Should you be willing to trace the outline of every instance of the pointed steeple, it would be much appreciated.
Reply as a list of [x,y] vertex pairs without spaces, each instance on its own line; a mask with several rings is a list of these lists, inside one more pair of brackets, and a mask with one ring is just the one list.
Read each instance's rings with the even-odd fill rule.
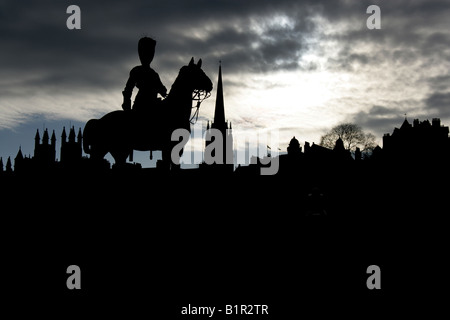
[[51,139],[51,145],[54,146],[56,145],[56,139],[55,132],[53,129],[52,135],[50,141]]
[[14,160],[14,170],[15,172],[19,172],[21,170],[23,163],[24,158],[21,150],[21,146],[20,145],[19,150]]
[[75,131],[73,126],[70,130],[68,140],[69,143],[75,143]]
[[81,144],[82,138],[82,134],[81,127],[80,127],[78,132],[77,139],[77,143]]
[[401,127],[399,128],[402,129],[406,129],[411,127],[411,125],[408,121],[405,115],[405,119],[404,122],[403,122]]
[[40,142],[40,137],[39,130],[38,128],[35,136],[35,145],[38,145]]
[[215,107],[214,120],[215,127],[217,128],[221,127],[225,125],[225,116],[224,103],[223,92],[222,79],[221,62],[219,65],[219,70],[218,81],[216,97]]
[[[225,121],[225,112],[223,90],[222,75],[221,64],[219,64],[219,71],[215,105],[214,118],[211,128],[219,130],[222,135],[223,139],[223,144],[222,159],[218,158],[216,160],[216,164],[227,164],[219,170],[228,170],[229,168],[232,172],[234,168],[233,138],[230,129],[232,124]],[[205,144],[207,148],[210,143],[209,126],[209,122],[207,125],[207,133]]]
[[66,141],[67,136],[66,131],[64,126],[63,129],[63,130],[61,138],[61,142],[63,145]]
[[37,158],[39,153],[40,147],[40,137],[39,130],[38,128],[35,136],[35,144],[34,153],[34,157]]
[[20,145],[19,150],[15,158],[15,161],[20,160],[18,161],[23,160],[23,154],[21,150],[21,146]]
[[12,171],[12,166],[10,157],[8,157],[6,165],[6,171],[7,173],[11,173]]

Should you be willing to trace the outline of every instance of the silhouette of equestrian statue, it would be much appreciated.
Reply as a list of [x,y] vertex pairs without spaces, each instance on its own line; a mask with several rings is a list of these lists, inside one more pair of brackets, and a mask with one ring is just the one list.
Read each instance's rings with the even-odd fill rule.
[[[130,76],[123,93],[124,97],[123,110],[112,111],[99,119],[91,119],[86,123],[83,134],[83,149],[86,154],[90,154],[90,158],[94,160],[102,160],[108,152],[113,156],[116,166],[125,165],[127,157],[132,155],[133,150],[144,151],[162,150],[162,165],[169,168],[171,164],[179,165],[179,158],[170,160],[172,148],[181,142],[171,141],[172,131],[181,128],[190,132],[192,101],[197,100],[197,113],[201,102],[209,96],[212,89],[212,83],[210,79],[201,68],[202,64],[201,58],[195,65],[193,57],[187,66],[183,66],[171,88],[170,93],[166,96],[166,91],[159,78],[158,74],[149,67],[154,54],[155,41],[149,38],[144,38],[139,41],[139,55],[141,59],[142,65],[131,69]],[[131,107],[131,93],[135,85],[139,89],[132,109]],[[158,93],[167,98],[163,100],[157,98]],[[183,152],[183,147],[180,152],[180,158]]]

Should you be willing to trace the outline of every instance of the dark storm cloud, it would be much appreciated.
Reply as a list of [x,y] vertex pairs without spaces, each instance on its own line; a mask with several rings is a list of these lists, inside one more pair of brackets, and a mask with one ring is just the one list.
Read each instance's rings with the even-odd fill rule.
[[439,91],[443,91],[447,89],[450,89],[450,74],[446,75],[433,77],[428,78],[427,80],[430,87],[435,89]]
[[374,105],[366,111],[362,110],[356,113],[353,117],[352,121],[356,123],[366,130],[380,134],[390,132],[394,127],[399,125],[399,122],[402,118],[403,113],[401,107],[394,108],[391,106],[387,107],[387,106]]
[[298,61],[301,54],[305,49],[306,45],[304,44],[300,35],[295,33],[289,28],[279,28],[275,30],[269,30],[265,33],[263,38],[257,32],[250,30],[243,31],[237,30],[232,25],[221,30],[209,32],[208,39],[186,40],[186,47],[192,46],[197,49],[191,51],[196,55],[208,60],[213,61],[223,60],[228,65],[227,70],[231,72],[240,72],[244,71],[259,72],[263,72],[290,69],[298,67]]
[[[396,63],[405,65],[419,59],[430,58],[444,59],[450,61],[449,45],[450,41],[448,18],[448,13],[450,9],[450,1],[438,0],[436,1],[360,1],[356,4],[351,1],[349,6],[342,5],[336,6],[338,12],[334,15],[329,12],[330,6],[324,6],[325,16],[331,21],[337,21],[347,18],[349,22],[348,30],[332,36],[333,40],[337,41],[340,45],[337,57],[329,58],[330,67],[345,71],[353,71],[353,62],[371,65],[375,65],[382,62],[387,63]],[[365,12],[365,8],[371,4],[379,5],[381,9],[381,30],[368,31],[365,25],[368,16]],[[372,45],[372,50],[361,55],[360,48]]]
[[[69,31],[64,27],[67,16],[65,10],[71,1],[10,2],[2,5],[0,37],[8,49],[2,52],[1,66],[18,72],[28,70],[42,71],[48,68],[57,73],[73,72],[72,78],[78,78],[77,70],[84,70],[103,64],[112,68],[119,67],[126,58],[136,57],[136,40],[145,33],[159,40],[158,54],[168,56],[194,54],[214,58],[231,59],[229,65],[238,70],[246,69],[264,71],[298,67],[297,61],[308,48],[303,36],[314,32],[317,27],[309,18],[319,14],[332,23],[357,21],[360,26],[336,37],[342,46],[339,62],[345,67],[355,61],[366,64],[372,62],[369,55],[361,55],[351,50],[359,42],[375,41],[382,44],[397,44],[405,47],[421,45],[423,52],[431,54],[443,46],[448,46],[450,35],[441,29],[426,37],[419,37],[411,26],[428,22],[429,16],[433,17],[433,24],[446,22],[445,10],[449,8],[449,1],[345,1],[251,0],[243,1],[239,0],[217,1],[196,0],[180,1],[109,1],[105,2],[77,1],[82,11],[82,31]],[[383,29],[376,32],[367,32],[365,25],[367,15],[364,10],[371,4],[378,4],[382,9]],[[285,15],[293,22],[292,26],[269,26],[264,31],[264,36],[249,28],[251,18],[263,24],[272,16]],[[212,30],[204,39],[193,38],[188,32],[194,27],[198,29],[212,24],[223,25],[223,29]],[[106,70],[85,76],[102,83],[115,77]],[[165,60],[164,67],[179,67],[179,58],[175,61]],[[397,51],[395,59],[401,58],[401,51]]]
[[[298,59],[309,48],[303,36],[314,32],[317,26],[308,18],[318,14],[323,15],[330,22],[351,21],[357,17],[360,24],[364,26],[366,17],[365,10],[370,3],[366,1],[304,1],[284,0],[272,1],[264,0],[238,1],[234,0],[222,1],[191,0],[187,1],[110,1],[106,2],[78,1],[82,14],[82,31],[70,31],[65,28],[65,22],[68,16],[64,11],[71,2],[60,1],[12,2],[2,5],[1,38],[8,49],[2,53],[1,65],[3,70],[19,73],[31,70],[37,73],[51,70],[57,76],[48,78],[49,83],[70,73],[72,79],[80,79],[80,84],[90,86],[91,82],[108,85],[115,83],[116,74],[110,69],[123,67],[125,60],[136,56],[136,40],[144,34],[155,37],[159,42],[157,55],[170,57],[163,61],[163,68],[178,68],[182,56],[191,54],[229,61],[228,65],[236,70],[266,71],[299,68]],[[401,10],[420,20],[424,19],[419,13],[438,14],[445,2],[415,2],[406,6],[384,1],[379,1],[387,18],[391,15],[395,17]],[[350,46],[356,41],[367,41],[369,36],[378,40],[385,38],[397,38],[396,33],[391,31],[370,33],[363,27],[358,31],[338,36],[344,46]],[[265,28],[263,36],[250,28],[251,18],[263,25],[271,16],[286,15],[294,24],[289,26],[272,25]],[[192,37],[188,32],[193,28],[200,29],[211,24],[224,25],[223,29],[217,29],[207,33],[204,39]],[[369,57],[355,54],[350,50],[342,50],[342,59],[351,58],[344,66],[361,57],[363,63],[369,63]],[[444,34],[430,39],[424,46],[429,48],[442,42]],[[401,39],[409,43],[410,39],[402,34]]]
[[[39,87],[46,84],[82,88],[88,88],[95,85],[106,87],[122,84],[131,65],[124,65],[134,59],[138,63],[136,48],[137,39],[145,34],[158,39],[157,55],[154,62],[164,70],[179,69],[181,60],[186,63],[192,55],[206,59],[227,61],[230,71],[245,70],[264,71],[296,68],[299,56],[307,48],[300,33],[312,31],[314,26],[307,20],[307,10],[299,10],[307,6],[297,1],[207,1],[201,0],[181,1],[109,1],[105,2],[81,1],[75,2],[81,9],[81,30],[69,31],[66,27],[66,8],[73,2],[65,1],[33,1],[11,2],[1,4],[0,35],[3,43],[0,55],[0,66],[3,78],[19,78],[24,74],[33,74],[38,79],[24,80],[24,84]],[[294,26],[269,26],[264,29],[264,37],[248,27],[252,19],[263,24],[275,14],[291,16]],[[210,25],[216,25],[220,27],[205,33],[205,38],[197,38],[190,32],[194,29],[200,30]]]
[[429,113],[431,115],[443,117],[450,117],[450,92],[434,92],[428,96],[425,101],[426,107],[426,109]]
[[[144,35],[154,37],[158,42],[154,64],[161,76],[174,73],[193,56],[203,59],[206,73],[216,72],[218,60],[222,60],[228,74],[261,73],[288,70],[315,71],[319,66],[314,62],[301,62],[305,53],[323,54],[329,70],[336,71],[371,73],[377,67],[401,67],[419,62],[426,68],[450,60],[450,38],[448,19],[449,1],[359,1],[239,0],[117,1],[44,1],[10,1],[0,3],[0,37],[2,44],[0,55],[0,75],[2,83],[0,91],[0,108],[5,97],[15,97],[22,92],[71,90],[75,94],[99,89],[112,90],[120,95],[130,69],[139,63],[137,52],[137,40]],[[428,99],[422,104],[444,111],[443,105],[447,102],[442,82],[431,80],[427,83],[430,91]],[[366,28],[367,7],[373,4],[381,6],[382,30],[370,31]],[[66,7],[76,3],[81,9],[81,30],[69,31],[66,27]],[[379,115],[380,108],[361,112],[359,120],[373,119],[369,126],[381,125],[388,117]],[[403,113],[394,103],[386,106],[392,114]],[[324,31],[320,21],[324,21],[332,30]],[[449,76],[447,69],[439,76],[441,80]],[[332,33],[334,25],[343,31]],[[427,78],[427,70],[422,69],[423,77]],[[329,42],[334,42],[334,47],[328,48]],[[330,49],[335,55],[329,58]],[[313,20],[318,16],[323,20]]]

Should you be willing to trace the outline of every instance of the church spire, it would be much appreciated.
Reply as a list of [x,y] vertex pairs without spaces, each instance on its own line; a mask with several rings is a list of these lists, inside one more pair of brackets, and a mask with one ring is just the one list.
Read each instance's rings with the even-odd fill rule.
[[218,81],[216,99],[215,104],[214,123],[216,128],[221,128],[219,127],[225,126],[225,118],[224,101],[223,94],[222,79],[221,62],[219,65],[219,70]]
[[[214,159],[216,164],[226,164],[219,170],[229,170],[233,171],[234,167],[233,148],[233,139],[231,131],[228,126],[230,126],[231,130],[231,124],[229,125],[225,120],[225,114],[224,101],[223,90],[222,77],[221,62],[219,68],[218,80],[216,97],[214,118],[213,122],[210,127],[211,129],[215,129],[220,131],[223,139],[222,146],[222,150],[220,158]],[[205,146],[205,153],[206,149],[211,142],[209,130],[209,125],[207,123],[207,128]],[[215,149],[211,152],[215,152],[211,154],[214,158],[216,156]]]

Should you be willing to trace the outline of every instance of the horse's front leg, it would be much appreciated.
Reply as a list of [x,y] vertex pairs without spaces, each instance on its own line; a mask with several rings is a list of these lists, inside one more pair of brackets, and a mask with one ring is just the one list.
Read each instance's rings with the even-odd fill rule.
[[160,162],[159,160],[158,166],[160,169],[165,170],[170,170],[172,161],[171,160],[171,150],[167,148],[166,148],[162,150],[162,158]]

